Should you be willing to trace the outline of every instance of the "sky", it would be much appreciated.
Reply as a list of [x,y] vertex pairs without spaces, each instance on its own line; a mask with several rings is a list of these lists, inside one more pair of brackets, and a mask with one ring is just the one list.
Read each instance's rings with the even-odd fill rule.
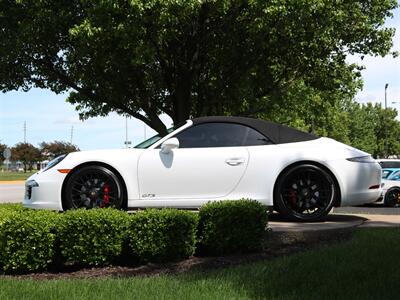
[[[362,73],[364,81],[364,89],[358,93],[356,97],[357,101],[362,103],[371,102],[380,102],[384,106],[384,88],[386,83],[388,83],[387,96],[387,103],[388,107],[392,107],[400,110],[400,56],[393,58],[392,56],[378,57],[366,56],[362,61],[359,56],[352,56],[347,59],[348,62],[366,66],[366,68]],[[385,26],[390,27],[394,27],[396,30],[395,36],[393,40],[393,50],[400,52],[400,8],[393,11],[394,17],[385,21]],[[399,102],[393,104],[392,102]]]
[[[0,93],[0,142],[9,146],[24,141],[24,125],[26,121],[26,141],[36,146],[43,141],[49,142],[56,140],[70,142],[72,133],[72,143],[77,145],[82,150],[117,148],[123,148],[126,137],[126,127],[128,131],[128,139],[134,145],[155,134],[153,130],[140,121],[133,118],[127,119],[114,113],[106,117],[92,118],[83,122],[79,120],[79,116],[73,105],[65,102],[67,94],[57,95],[47,90],[33,89],[28,92],[16,91],[5,93]],[[364,87],[356,96],[356,101],[363,103],[370,102],[377,102],[384,103],[384,87],[388,82],[387,97],[388,106],[400,110],[400,57],[394,58],[390,56],[383,57],[366,57],[362,60],[356,56],[348,57],[348,62],[364,65],[366,69],[362,71],[364,82]],[[400,9],[395,9],[393,18],[386,21],[385,26],[396,28],[393,50],[400,51]],[[162,120],[168,127],[173,123],[168,116],[162,116]]]

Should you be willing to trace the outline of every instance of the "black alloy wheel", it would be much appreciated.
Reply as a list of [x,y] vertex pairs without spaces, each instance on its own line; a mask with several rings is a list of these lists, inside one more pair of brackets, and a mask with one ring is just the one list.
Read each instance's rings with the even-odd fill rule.
[[121,183],[117,176],[112,171],[105,167],[101,166],[88,166],[77,170],[68,178],[64,192],[64,209],[89,208],[103,208],[108,207],[123,208],[125,200],[123,188]]
[[400,205],[400,189],[398,188],[390,188],[390,189],[386,191],[384,199],[384,205],[388,207],[395,207]]
[[316,221],[320,220],[328,214],[332,207],[337,196],[337,190],[335,182],[332,176],[326,171],[320,167],[312,164],[301,164],[293,167],[285,171],[279,178],[276,184],[274,194],[274,200],[279,212],[285,217],[291,220],[300,221]]

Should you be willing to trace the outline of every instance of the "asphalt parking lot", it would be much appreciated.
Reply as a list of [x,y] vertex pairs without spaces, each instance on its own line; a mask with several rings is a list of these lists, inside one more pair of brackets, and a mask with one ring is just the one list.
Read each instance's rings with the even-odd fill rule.
[[331,211],[338,214],[368,214],[387,215],[400,215],[400,207],[391,208],[389,207],[384,207],[383,205],[379,205],[369,204],[370,205],[366,205],[357,207],[343,207],[335,208]]
[[0,183],[0,203],[15,203],[22,202],[22,201],[24,194],[24,183]]

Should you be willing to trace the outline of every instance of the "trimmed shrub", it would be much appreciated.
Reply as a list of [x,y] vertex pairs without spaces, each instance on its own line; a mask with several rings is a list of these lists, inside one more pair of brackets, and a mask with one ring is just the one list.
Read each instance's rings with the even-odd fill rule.
[[96,209],[88,210],[80,209],[69,211],[63,214],[58,227],[58,242],[61,255],[66,262],[87,265],[104,265],[109,264],[121,254],[122,246],[127,224],[129,218],[128,213],[114,209]]
[[23,207],[21,203],[3,203],[1,204],[0,205],[0,218],[4,215],[6,215],[11,212],[17,212],[29,210],[29,209]]
[[210,202],[201,207],[199,213],[199,228],[198,232],[199,240],[198,251],[200,254],[215,255],[250,252],[262,250],[268,218],[267,212],[267,208],[257,201],[256,200],[235,200]]
[[149,209],[144,211],[138,212],[132,216],[129,226],[129,233],[127,237],[128,244],[133,254],[137,256],[139,260],[161,262],[186,258],[194,254],[196,241],[196,231],[198,224],[198,217],[197,213],[172,209]]
[[57,222],[58,214],[54,212],[44,211],[20,210],[11,210],[2,210],[0,221],[0,264],[4,272],[13,273],[30,272],[45,269],[52,261],[54,253],[54,248],[55,238],[54,227]]

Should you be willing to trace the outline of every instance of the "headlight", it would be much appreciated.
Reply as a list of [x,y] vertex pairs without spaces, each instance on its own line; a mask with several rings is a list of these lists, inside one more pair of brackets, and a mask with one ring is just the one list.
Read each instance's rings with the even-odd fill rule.
[[363,163],[373,163],[376,161],[371,157],[373,156],[368,155],[366,156],[364,156],[349,158],[346,159],[349,161]]
[[46,168],[43,169],[43,172],[48,170],[50,169],[62,161],[68,154],[64,154],[62,155],[61,155],[50,161],[46,167]]

